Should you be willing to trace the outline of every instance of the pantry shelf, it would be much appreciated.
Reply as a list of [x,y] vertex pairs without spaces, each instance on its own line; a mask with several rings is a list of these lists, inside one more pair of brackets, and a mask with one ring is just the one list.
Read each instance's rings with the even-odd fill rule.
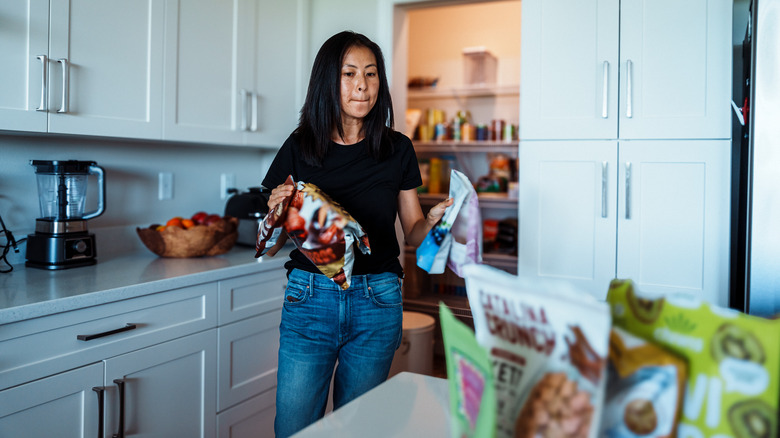
[[[518,198],[514,197],[510,197],[505,193],[478,193],[479,206],[482,208],[507,209],[513,210],[517,208],[518,202]],[[437,194],[419,193],[418,197],[422,205],[433,205],[446,199],[447,195],[445,194]]]
[[407,93],[408,100],[421,99],[446,99],[464,97],[487,97],[510,96],[519,96],[519,85],[472,85],[474,86],[452,87],[429,87],[417,89],[409,89]]
[[498,152],[508,153],[517,156],[519,143],[515,141],[508,142],[504,141],[465,141],[443,140],[437,141],[414,141],[414,147],[417,152],[471,152],[475,153]]

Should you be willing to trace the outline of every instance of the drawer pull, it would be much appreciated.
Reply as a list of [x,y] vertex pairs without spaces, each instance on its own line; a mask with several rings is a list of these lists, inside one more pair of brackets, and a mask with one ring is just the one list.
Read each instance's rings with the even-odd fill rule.
[[86,335],[77,335],[77,339],[83,341],[89,341],[95,339],[127,331],[132,330],[137,328],[137,325],[129,323],[124,327],[99,333]]
[[92,390],[96,392],[98,399],[98,438],[102,437],[104,425],[104,397],[105,387],[93,387]]
[[119,417],[118,432],[111,437],[113,438],[124,438],[125,434],[124,430],[125,416],[125,379],[114,379],[113,382],[118,386],[119,398]]

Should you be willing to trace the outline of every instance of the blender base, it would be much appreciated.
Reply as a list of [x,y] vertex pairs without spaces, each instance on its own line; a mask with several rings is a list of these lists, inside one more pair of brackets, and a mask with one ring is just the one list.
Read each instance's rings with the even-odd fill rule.
[[26,258],[25,266],[41,269],[54,270],[59,270],[96,264],[95,238],[93,234],[87,233],[72,233],[56,235],[35,233],[28,235]]

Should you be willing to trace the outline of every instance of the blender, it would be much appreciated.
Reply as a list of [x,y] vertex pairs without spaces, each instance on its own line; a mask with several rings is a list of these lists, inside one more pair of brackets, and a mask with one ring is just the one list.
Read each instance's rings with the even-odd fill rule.
[[[31,160],[30,164],[35,167],[41,215],[36,221],[35,233],[27,236],[26,266],[51,270],[65,269],[74,267],[92,265],[96,263],[96,248],[94,234],[88,233],[86,221],[104,213],[104,195],[105,189],[104,170],[92,161],[78,161],[74,160],[58,161]],[[97,175],[98,193],[97,210],[84,213],[87,197],[88,175]]]

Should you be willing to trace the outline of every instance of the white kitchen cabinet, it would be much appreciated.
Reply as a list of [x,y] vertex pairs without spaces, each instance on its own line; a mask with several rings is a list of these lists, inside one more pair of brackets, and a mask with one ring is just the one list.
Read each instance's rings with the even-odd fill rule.
[[91,389],[103,387],[103,363],[99,362],[9,389],[0,392],[0,429],[2,436],[36,438],[52,437],[75,438],[92,438],[98,435],[100,416],[97,392]]
[[295,1],[260,0],[250,2],[256,18],[253,35],[250,40],[253,44],[248,59],[253,61],[254,68],[251,75],[249,128],[245,133],[245,143],[249,145],[279,148],[297,125],[309,74],[303,67],[302,38],[306,30],[299,18],[307,14],[308,2]]
[[0,8],[0,14],[10,25],[4,25],[2,42],[0,46],[0,56],[8,60],[8,76],[4,76],[0,101],[0,129],[72,134],[97,135],[136,138],[159,138],[161,131],[163,8],[162,2],[151,0],[139,2],[107,2],[96,0],[60,0],[40,1],[30,0],[26,2],[5,2]]
[[730,139],[731,47],[731,2],[723,0],[692,0],[684,2],[649,0],[524,0],[522,19],[521,135],[523,139]]
[[[111,358],[105,361],[105,384],[108,388],[107,398],[111,399],[106,410],[105,436],[116,433],[128,435],[170,437],[216,437],[216,329],[209,330]],[[119,389],[122,384],[124,393]]]
[[219,361],[217,406],[218,418],[218,437],[265,436],[273,436],[273,424],[275,413],[275,395],[279,341],[279,328],[285,287],[287,282],[285,270],[276,269],[256,274],[233,278],[219,282],[219,308],[218,353]]
[[170,140],[239,145],[243,144],[273,146],[279,147],[297,123],[296,81],[298,2],[284,2],[236,0],[225,2],[210,0],[167,1],[164,118],[163,139]]
[[48,112],[36,110],[48,106],[44,89],[48,87],[47,74],[49,66],[48,57],[49,0],[28,0],[20,1],[0,2],[0,20],[3,24],[0,28],[0,57],[3,61],[0,71],[2,79],[0,83],[0,129],[39,132],[47,132]]
[[617,228],[617,278],[632,278],[640,290],[655,293],[679,292],[693,295],[720,306],[728,307],[730,186],[730,156],[731,142],[727,140],[680,141],[636,141],[620,142],[618,151],[619,161]]
[[[62,422],[62,427],[84,416],[83,428],[93,437],[98,433],[98,407],[92,387],[105,387],[104,415],[105,437],[118,431],[120,401],[114,379],[125,379],[125,431],[129,433],[142,432],[154,436],[214,436],[216,408],[216,355],[217,283],[206,283],[4,325],[0,333],[0,403],[1,421],[17,424],[29,420],[25,413],[32,408],[38,418],[71,418]],[[47,436],[82,436],[78,434],[67,434],[59,430]],[[25,433],[8,436],[30,436]],[[69,374],[73,368],[79,372]]]
[[555,142],[523,141],[520,147],[520,176],[519,273],[535,277],[564,279],[599,297],[606,296],[608,282],[615,277],[617,180],[617,145],[615,141]]
[[660,141],[523,141],[520,148],[520,229],[520,273],[533,277],[562,279],[572,283],[600,299],[605,298],[610,280],[617,277],[633,279],[640,290],[658,293],[681,292],[724,306],[728,304],[728,256],[729,168],[729,140],[669,140]]

